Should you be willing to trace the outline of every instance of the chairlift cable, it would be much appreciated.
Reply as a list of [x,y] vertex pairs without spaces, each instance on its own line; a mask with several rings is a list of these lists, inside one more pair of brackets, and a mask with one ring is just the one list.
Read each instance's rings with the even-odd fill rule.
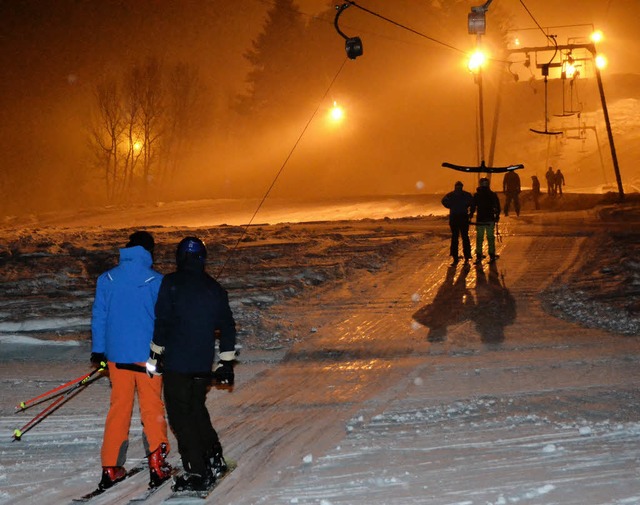
[[394,25],[407,31],[436,43],[464,54],[464,51],[454,46],[436,39],[389,18],[375,12],[360,5],[355,2],[350,0],[346,0],[345,4],[346,3],[359,9]]
[[219,278],[224,270],[229,260],[238,247],[243,238],[247,233],[248,229],[252,224],[259,211],[265,202],[294,152],[297,148],[313,120],[316,116],[322,104],[325,100],[349,58],[345,58],[339,68],[337,72],[329,84],[325,92],[319,101],[316,108],[305,125],[272,181],[247,224],[243,228],[242,232],[218,272],[216,277]]

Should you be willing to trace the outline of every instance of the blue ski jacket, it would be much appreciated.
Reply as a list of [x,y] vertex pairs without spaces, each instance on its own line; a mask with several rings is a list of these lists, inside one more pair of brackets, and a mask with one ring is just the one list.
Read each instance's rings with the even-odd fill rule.
[[120,249],[119,265],[100,275],[97,281],[95,298],[93,303],[91,328],[92,332],[92,352],[104,353],[109,361],[120,363],[139,363],[147,360],[153,335],[155,318],[154,309],[163,276],[152,268],[152,258],[150,253],[141,246]]

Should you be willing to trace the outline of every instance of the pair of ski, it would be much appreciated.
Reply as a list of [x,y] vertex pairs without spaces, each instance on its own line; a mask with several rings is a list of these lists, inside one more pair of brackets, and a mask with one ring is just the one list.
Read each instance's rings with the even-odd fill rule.
[[[222,480],[237,467],[237,462],[228,459],[227,464],[228,468],[226,472],[218,477],[210,487],[205,490],[199,491],[175,491],[163,502],[175,505],[194,503],[198,503],[207,498]],[[89,502],[94,498],[117,487],[122,482],[142,471],[147,469],[146,464],[140,464],[130,469],[126,474],[125,478],[115,484],[111,487],[106,489],[99,488],[78,498],[73,499],[71,503],[84,503]],[[143,502],[162,489],[165,489],[169,485],[173,485],[173,479],[169,478],[158,486],[150,487],[142,493],[130,499],[128,504],[133,504]],[[177,471],[173,471],[173,476],[177,476]]]
[[84,503],[88,502],[94,498],[101,495],[106,492],[116,487],[120,483],[129,478],[147,469],[146,465],[141,463],[128,470],[124,478],[116,483],[112,486],[106,489],[99,487],[93,491],[72,500],[72,503]]

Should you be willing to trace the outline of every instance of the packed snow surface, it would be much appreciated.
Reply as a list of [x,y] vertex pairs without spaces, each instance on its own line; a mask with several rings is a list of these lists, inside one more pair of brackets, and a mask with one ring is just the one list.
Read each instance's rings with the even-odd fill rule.
[[[16,413],[15,405],[89,372],[90,312],[96,276],[117,262],[117,249],[134,229],[147,228],[157,237],[156,267],[163,272],[172,271],[174,246],[186,233],[204,237],[210,250],[209,270],[227,287],[238,324],[240,357],[233,391],[212,389],[207,399],[226,452],[239,467],[223,481],[206,502],[220,504],[372,505],[381,504],[488,505],[527,504],[640,505],[639,455],[640,451],[639,239],[640,204],[633,194],[622,204],[602,196],[566,195],[562,202],[543,201],[543,209],[501,219],[497,263],[450,267],[448,225],[437,196],[274,206],[253,218],[248,202],[199,202],[7,219],[0,231],[0,390],[0,504],[64,504],[93,489],[99,480],[102,431],[109,402],[108,378],[97,379],[15,442],[11,435],[48,403]],[[93,501],[97,504],[124,504],[147,488],[144,471]],[[131,428],[127,467],[143,459],[140,419],[136,412]],[[162,489],[146,502],[155,505],[168,497],[169,489]],[[181,466],[174,437],[171,463]]]

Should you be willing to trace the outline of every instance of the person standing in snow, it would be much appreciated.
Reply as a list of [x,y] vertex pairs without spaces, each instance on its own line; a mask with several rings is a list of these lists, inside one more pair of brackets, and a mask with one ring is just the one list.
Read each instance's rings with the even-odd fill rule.
[[470,211],[471,219],[477,211],[476,226],[476,264],[480,264],[483,257],[483,246],[484,238],[485,234],[487,238],[489,256],[491,262],[495,261],[498,257],[495,248],[495,229],[499,220],[501,209],[500,202],[497,194],[490,189],[490,182],[488,178],[484,177],[479,180],[479,187],[474,195]]
[[511,202],[513,202],[516,215],[519,216],[520,208],[519,195],[521,191],[521,184],[519,176],[514,169],[506,173],[503,180],[503,191],[505,194],[504,216],[508,216]]
[[444,196],[441,202],[443,206],[449,209],[449,224],[452,234],[450,248],[450,254],[453,259],[453,265],[457,264],[459,260],[459,247],[458,242],[461,237],[462,243],[463,255],[466,262],[471,259],[471,248],[469,234],[469,211],[474,197],[468,192],[463,190],[463,182],[457,181],[454,186],[454,191],[450,192]]
[[545,175],[546,180],[547,184],[547,192],[548,196],[554,196],[555,194],[555,188],[556,184],[555,183],[555,174],[552,167],[550,165]]
[[150,374],[162,373],[164,380],[164,392],[169,422],[178,442],[178,447],[185,472],[176,479],[173,487],[174,491],[207,489],[227,469],[218,435],[211,423],[210,416],[205,403],[207,392],[211,382],[215,353],[215,341],[219,338],[219,362],[213,373],[214,380],[219,384],[233,385],[236,335],[236,329],[226,290],[205,271],[207,252],[204,242],[195,237],[186,237],[178,245],[176,253],[177,271],[165,276],[161,285],[155,309],[156,316],[155,329],[147,366]]
[[558,194],[562,197],[563,191],[563,187],[565,184],[565,179],[560,169],[557,169],[554,176],[554,182],[555,186],[554,190],[554,194]]
[[98,488],[107,489],[126,477],[125,463],[128,446],[128,438],[135,395],[137,391],[144,436],[144,443],[149,463],[150,486],[156,486],[169,478],[171,469],[166,459],[170,449],[167,434],[167,426],[162,398],[162,378],[150,378],[144,371],[144,364],[148,356],[148,349],[153,336],[155,304],[163,275],[152,269],[153,259],[154,239],[148,232],[138,231],[130,235],[128,244],[121,249],[118,266],[100,275],[97,282],[91,322],[92,340],[91,362],[97,367],[107,363],[111,385],[110,407],[106,419],[101,453],[102,475]]
[[532,196],[534,204],[535,209],[538,210],[540,209],[539,198],[540,198],[541,190],[540,183],[538,177],[534,175],[534,176],[531,177],[532,181]]

